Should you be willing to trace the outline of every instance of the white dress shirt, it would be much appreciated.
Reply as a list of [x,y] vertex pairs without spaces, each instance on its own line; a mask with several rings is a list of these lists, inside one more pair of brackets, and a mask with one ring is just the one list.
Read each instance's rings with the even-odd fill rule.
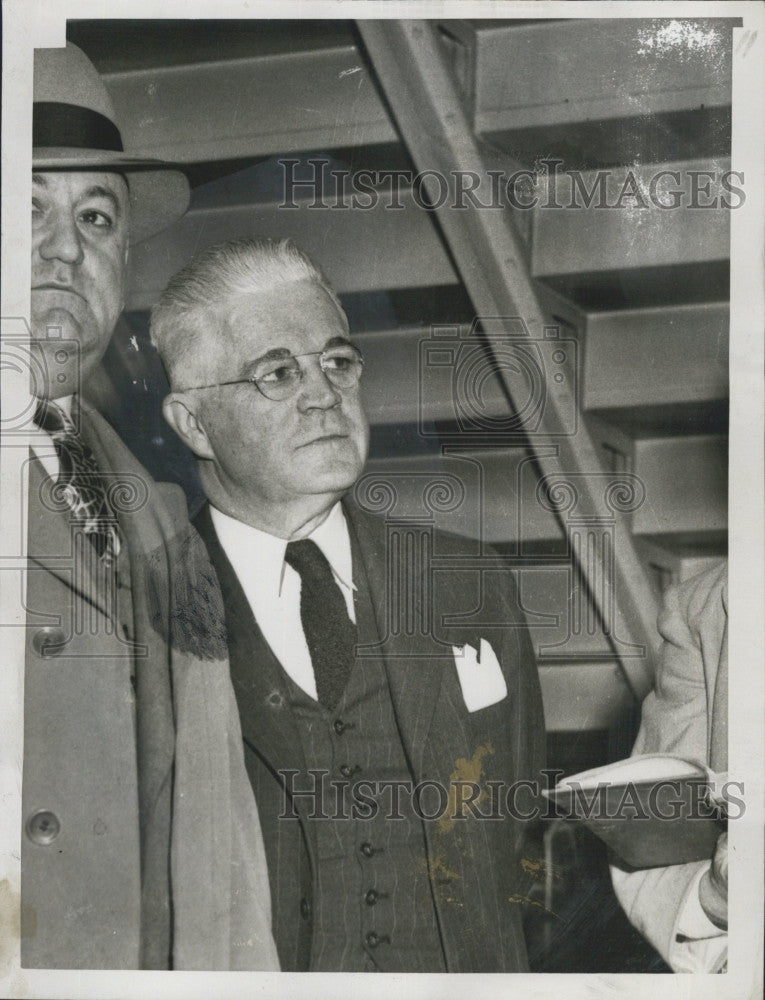
[[675,937],[670,946],[669,959],[674,972],[715,972],[727,953],[728,936],[726,932],[716,927],[708,918],[702,909],[699,897],[699,884],[704,874],[711,867],[711,863],[701,867],[690,884],[686,897],[680,909],[675,929]]
[[[314,700],[318,700],[313,668],[300,617],[301,576],[284,560],[287,540],[242,523],[211,506],[210,511],[216,534],[238,578],[256,620],[267,642],[289,676]],[[344,598],[350,619],[355,623],[350,536],[342,508],[338,501],[323,522],[307,537],[316,543],[327,559]]]

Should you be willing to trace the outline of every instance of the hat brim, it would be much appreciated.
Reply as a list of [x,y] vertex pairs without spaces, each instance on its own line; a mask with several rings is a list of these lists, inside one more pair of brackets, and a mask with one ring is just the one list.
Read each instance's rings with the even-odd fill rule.
[[190,190],[187,178],[176,166],[154,159],[97,149],[85,149],[62,147],[33,148],[33,171],[51,170],[118,171],[126,175],[128,181],[131,213],[130,244],[137,244],[168,228],[186,212],[190,199]]

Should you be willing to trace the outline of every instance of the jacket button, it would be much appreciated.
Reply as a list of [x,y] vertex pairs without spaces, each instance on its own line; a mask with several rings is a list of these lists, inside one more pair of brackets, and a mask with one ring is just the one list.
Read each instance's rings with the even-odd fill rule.
[[379,898],[379,895],[377,891],[373,889],[369,889],[365,895],[365,900],[366,904],[370,906],[374,906],[377,902]]
[[26,832],[31,841],[39,845],[49,845],[58,835],[61,828],[59,819],[53,812],[46,810],[41,810],[34,813],[26,820]]
[[38,655],[42,657],[49,657],[58,655],[66,642],[66,636],[63,630],[58,627],[47,626],[40,629],[35,632],[32,639],[33,648]]
[[344,777],[349,778],[361,768],[356,765],[351,765],[345,764],[340,766],[339,771]]
[[360,845],[360,850],[363,856],[367,858],[371,858],[376,852],[375,850],[369,842],[365,842]]
[[300,901],[300,913],[301,917],[305,920],[309,920],[312,914],[312,907],[310,901],[306,897],[302,897]]
[[341,719],[336,719],[333,724],[334,731],[339,735],[343,734],[346,728],[346,725]]
[[375,948],[384,940],[388,940],[383,938],[374,931],[371,931],[366,934],[365,938],[367,945],[371,948]]

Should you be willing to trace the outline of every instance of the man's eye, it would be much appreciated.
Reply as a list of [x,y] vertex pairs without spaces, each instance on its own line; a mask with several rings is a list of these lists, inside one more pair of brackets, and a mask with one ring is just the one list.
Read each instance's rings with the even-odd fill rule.
[[296,367],[293,363],[292,365],[282,365],[270,369],[256,376],[256,381],[263,382],[267,384],[277,384],[289,381],[295,377],[297,371]]
[[345,371],[350,367],[351,363],[350,359],[342,357],[334,357],[330,358],[326,358],[324,364],[325,369],[337,371]]
[[323,359],[323,368],[338,371],[346,371],[357,363],[358,358],[355,352],[346,351],[325,355]]
[[94,209],[90,209],[80,213],[80,219],[86,224],[101,228],[111,228],[113,224],[112,218],[102,211]]

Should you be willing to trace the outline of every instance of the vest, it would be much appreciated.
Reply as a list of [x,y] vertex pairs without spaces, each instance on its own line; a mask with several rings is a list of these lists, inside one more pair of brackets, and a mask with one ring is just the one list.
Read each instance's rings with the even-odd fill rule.
[[[308,696],[284,673],[289,711],[293,712],[308,773],[294,776],[294,789],[310,792],[313,802],[302,796],[315,852],[310,971],[445,972],[446,968],[432,895],[422,821],[412,808],[412,776],[399,735],[383,662],[379,657],[357,657],[341,701],[331,712]],[[366,580],[356,579],[355,607],[360,636],[376,633]]]

